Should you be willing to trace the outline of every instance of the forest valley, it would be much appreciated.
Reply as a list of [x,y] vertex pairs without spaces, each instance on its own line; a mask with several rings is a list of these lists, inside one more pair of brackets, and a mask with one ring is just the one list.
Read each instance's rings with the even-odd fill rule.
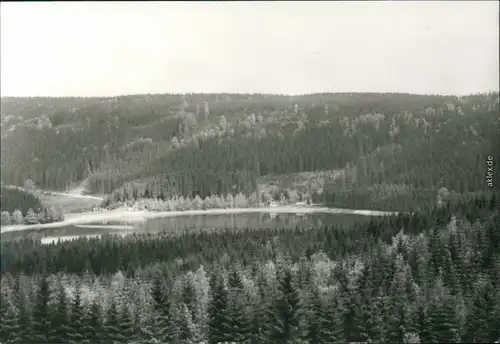
[[101,238],[86,238],[43,245],[37,240],[1,241],[1,296],[0,341],[4,343],[248,343],[345,343],[349,342],[400,343],[491,343],[500,338],[500,215],[495,195],[440,204],[428,213],[380,217],[349,227],[296,228],[292,229],[193,230],[128,235],[124,237],[108,235]]
[[[219,207],[235,199],[248,206],[271,199],[284,203],[307,200],[336,207],[396,211],[428,211],[435,203],[438,189],[451,197],[492,191],[486,180],[488,156],[498,161],[499,136],[498,132],[499,94],[495,93],[471,95],[462,97],[401,94],[317,94],[294,96],[251,94],[229,94],[143,95],[106,98],[2,98],[2,125],[1,178],[4,185],[22,185],[28,182],[43,190],[65,190],[86,180],[87,193],[105,195],[103,206],[111,208],[140,201],[147,206],[159,199],[168,204],[150,208],[176,208]],[[17,208],[26,216],[29,209],[21,202],[9,197],[14,203],[2,202],[2,210],[12,215]],[[498,185],[498,173],[494,173],[492,183]]]

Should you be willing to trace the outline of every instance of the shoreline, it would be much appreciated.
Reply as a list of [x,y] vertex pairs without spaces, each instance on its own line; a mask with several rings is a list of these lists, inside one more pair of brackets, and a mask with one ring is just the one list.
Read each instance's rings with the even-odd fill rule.
[[140,211],[132,211],[124,209],[117,209],[109,212],[99,213],[68,214],[64,221],[44,224],[22,225],[10,225],[0,227],[0,233],[4,233],[16,231],[24,231],[36,229],[55,228],[71,225],[82,225],[100,221],[123,220],[132,222],[139,221],[144,221],[148,219],[177,216],[214,215],[239,214],[246,213],[278,213],[289,214],[298,213],[311,214],[315,213],[338,214],[347,214],[367,216],[377,216],[396,215],[399,213],[395,212],[368,210],[363,210],[336,208],[321,207],[281,206],[282,207],[264,208],[228,208],[201,210],[174,211],[156,212],[142,210]]

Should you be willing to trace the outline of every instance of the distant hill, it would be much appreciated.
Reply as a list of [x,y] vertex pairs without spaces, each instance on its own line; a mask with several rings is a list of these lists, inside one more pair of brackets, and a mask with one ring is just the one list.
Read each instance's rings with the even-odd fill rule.
[[321,178],[309,192],[338,192],[344,190],[390,189],[387,185],[400,189],[436,190],[444,186],[457,192],[473,192],[487,189],[485,182],[485,158],[498,152],[498,93],[461,97],[401,94],[319,94],[296,96],[249,94],[140,95],[109,98],[2,98],[2,179],[4,183],[20,185],[27,179],[33,179],[39,188],[63,190],[89,177],[90,192],[110,193],[128,185],[135,185],[135,195],[151,194],[180,195],[192,197],[241,192],[248,195],[270,186],[262,181],[274,179],[281,191],[291,186],[283,182],[290,173],[337,171],[334,178]]

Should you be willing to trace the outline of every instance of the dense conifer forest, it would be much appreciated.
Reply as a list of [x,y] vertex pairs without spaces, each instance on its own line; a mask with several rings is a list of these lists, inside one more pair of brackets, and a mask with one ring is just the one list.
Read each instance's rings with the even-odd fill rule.
[[45,207],[36,196],[31,193],[19,188],[6,187],[2,186],[0,191],[1,219],[1,226],[9,225],[26,224],[47,223],[60,221],[64,219],[64,213],[59,209],[57,210],[53,207]]
[[1,187],[1,197],[0,201],[1,211],[6,211],[12,213],[17,209],[21,210],[24,215],[30,208],[36,211],[40,211],[42,209],[42,205],[38,198],[27,192],[18,189],[14,189],[3,187]]
[[300,228],[284,230],[211,230],[108,236],[98,239],[81,238],[73,241],[44,245],[32,239],[1,242],[1,297],[0,340],[4,343],[266,343],[333,343],[356,342],[399,343],[453,343],[460,342],[491,343],[500,337],[500,217],[496,195],[479,197],[438,204],[431,212],[374,218],[366,224],[349,227]]

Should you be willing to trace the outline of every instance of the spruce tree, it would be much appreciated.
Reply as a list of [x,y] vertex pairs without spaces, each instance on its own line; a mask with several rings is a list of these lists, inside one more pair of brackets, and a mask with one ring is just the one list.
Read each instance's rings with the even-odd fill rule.
[[465,339],[467,341],[478,343],[485,343],[497,340],[498,328],[498,323],[494,320],[498,319],[497,309],[496,309],[498,301],[494,299],[500,293],[496,292],[491,282],[488,281],[479,287],[479,289],[473,299],[471,310],[467,317]]
[[319,343],[319,339],[322,326],[326,320],[320,317],[328,315],[324,311],[321,297],[320,292],[317,286],[313,286],[313,290],[312,291],[308,309],[305,313],[306,323],[306,328],[307,326],[305,337],[304,339],[312,343]]
[[107,310],[107,314],[106,321],[104,325],[105,339],[104,344],[110,344],[116,341],[120,342],[122,339],[119,332],[119,316],[117,307],[115,299],[111,299],[109,309]]
[[70,321],[69,323],[68,301],[66,291],[64,286],[60,280],[58,284],[57,305],[53,315],[52,322],[51,337],[50,341],[60,343],[67,343],[69,339],[72,334],[72,328],[69,327]]
[[249,326],[246,315],[244,311],[245,305],[243,291],[243,284],[240,276],[237,270],[235,270],[230,273],[228,281],[229,291],[229,308],[228,310],[229,320],[230,340],[239,343],[244,343],[249,337]]
[[158,277],[156,277],[153,282],[153,285],[151,289],[151,295],[153,302],[153,309],[156,311],[161,311],[163,305],[164,295],[163,285],[162,280]]
[[355,341],[359,341],[358,323],[360,319],[359,316],[359,308],[360,306],[354,293],[356,291],[348,290],[347,293],[341,293],[340,296],[344,305],[343,310],[343,317],[344,333],[346,341],[350,342]]
[[119,325],[118,323],[119,335],[120,341],[133,341],[137,339],[137,332],[135,326],[134,320],[127,306],[123,305],[120,310]]
[[446,299],[434,302],[429,306],[428,315],[433,320],[432,327],[433,336],[437,343],[455,343],[460,341],[454,305],[451,299],[446,298]]
[[91,304],[89,311],[85,314],[84,321],[84,336],[89,344],[98,344],[103,343],[105,339],[105,335],[103,327],[103,321],[102,317],[101,308],[99,304],[97,299],[94,299]]
[[333,343],[344,343],[345,341],[344,337],[343,316],[343,307],[339,298],[335,295],[321,305],[318,316],[319,330],[317,336],[317,342],[310,341],[310,343],[326,344]]
[[371,341],[369,342],[381,342],[384,336],[384,325],[383,312],[384,306],[381,300],[376,299],[374,300],[368,300],[363,304],[358,307],[357,320],[359,332],[360,340],[363,342]]
[[304,290],[311,285],[311,267],[308,259],[304,257],[300,259],[298,266],[298,273],[297,271],[298,279],[298,283],[300,288]]
[[1,297],[0,320],[0,343],[19,343],[23,341],[20,335],[20,324],[17,310],[16,310],[14,305],[6,299],[2,292]]
[[43,276],[39,285],[38,291],[36,295],[36,299],[33,314],[33,336],[32,341],[36,343],[49,343],[51,339],[50,337],[51,333],[51,313],[49,307],[49,303],[51,296],[51,292],[48,278],[47,276]]
[[299,296],[297,291],[292,284],[292,275],[290,269],[285,269],[279,285],[280,294],[273,304],[272,309],[272,314],[274,314],[274,318],[272,321],[272,326],[269,335],[270,340],[275,343],[295,343],[299,341],[299,327],[300,323],[299,318]]
[[394,343],[403,343],[408,327],[408,316],[403,304],[395,303],[389,309],[390,313],[388,327],[388,334],[387,332],[389,342]]
[[181,344],[192,344],[196,336],[194,323],[193,322],[191,313],[186,305],[182,301],[176,311],[176,317],[175,321],[176,325],[176,332],[173,339],[173,342]]
[[85,330],[86,326],[85,325],[83,309],[81,297],[81,289],[79,285],[75,291],[74,299],[71,306],[71,321],[70,325],[71,329],[69,332],[70,342],[71,344],[75,344],[87,339],[85,335],[88,335]]
[[257,280],[258,295],[256,297],[251,307],[250,322],[250,344],[258,344],[265,343],[267,337],[269,322],[269,314],[270,304],[268,300],[268,296],[266,292],[262,276],[260,276]]
[[15,282],[17,286],[15,296],[14,294],[16,307],[18,311],[18,331],[17,338],[19,343],[25,343],[29,342],[34,339],[32,337],[33,327],[33,320],[32,315],[28,307],[28,303],[27,296],[24,290],[20,285],[19,275]]
[[195,290],[194,286],[193,281],[190,275],[187,275],[185,279],[184,280],[182,292],[182,301],[188,308],[191,314],[191,317],[194,318],[195,316]]
[[434,319],[434,313],[429,311],[429,309],[432,306],[424,300],[418,303],[417,308],[416,330],[419,336],[422,343],[436,343],[436,338],[435,334],[433,330],[433,323],[439,319]]
[[495,289],[490,289],[491,294],[489,298],[490,304],[489,310],[491,310],[490,317],[490,322],[489,326],[490,332],[490,337],[491,341],[500,341],[500,328],[498,325],[500,322],[500,286]]
[[150,336],[162,342],[167,342],[172,333],[172,325],[171,302],[167,291],[161,279],[159,277],[155,278],[151,292],[153,302],[152,327]]
[[220,342],[229,341],[231,334],[231,330],[228,325],[230,321],[228,311],[228,296],[223,284],[223,277],[218,273],[213,273],[210,278],[210,286],[211,298],[209,303],[208,318],[209,316],[208,323],[209,330],[208,337],[208,344],[215,344]]

